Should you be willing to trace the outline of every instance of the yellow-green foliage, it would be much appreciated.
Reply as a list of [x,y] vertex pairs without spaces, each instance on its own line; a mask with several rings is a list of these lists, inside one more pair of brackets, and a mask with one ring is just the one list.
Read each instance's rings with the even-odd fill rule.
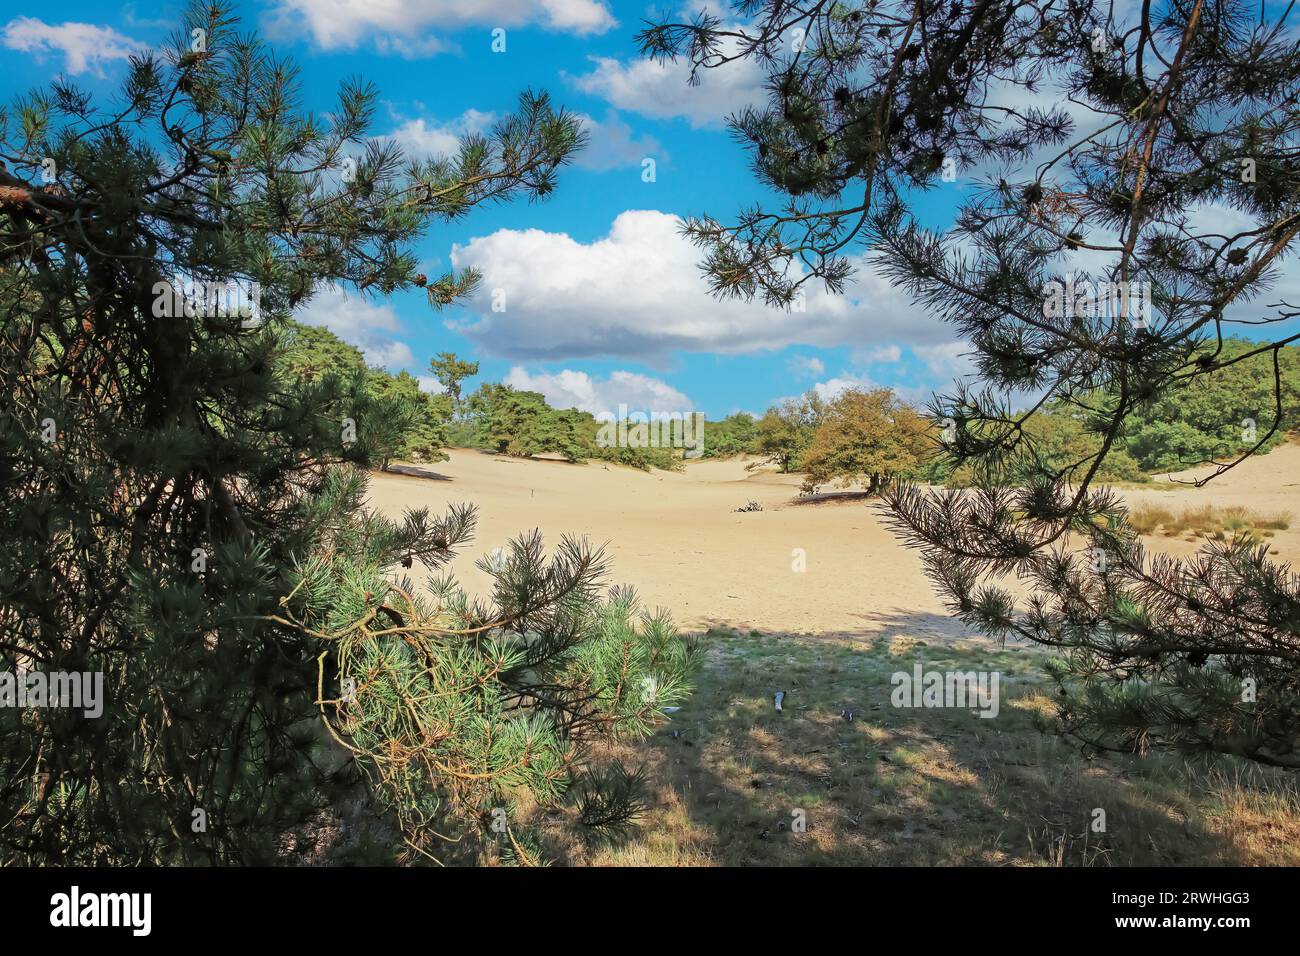
[[803,469],[806,473],[804,491],[813,492],[820,485],[832,482],[842,487],[862,483],[873,493],[890,482],[895,476],[913,473],[936,446],[930,434],[932,424],[887,388],[868,391],[852,389],[844,392],[827,406],[823,418],[803,456]]

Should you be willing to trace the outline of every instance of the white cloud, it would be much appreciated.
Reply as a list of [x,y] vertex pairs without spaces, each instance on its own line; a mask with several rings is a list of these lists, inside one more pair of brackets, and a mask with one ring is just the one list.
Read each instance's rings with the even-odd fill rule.
[[868,391],[880,387],[868,378],[856,375],[845,375],[832,378],[827,381],[817,383],[811,388],[819,397],[828,402],[834,400],[847,391],[854,390]]
[[455,48],[444,39],[435,35],[414,39],[398,35],[380,35],[375,38],[375,50],[381,55],[394,55],[403,59],[412,60],[428,58]]
[[[428,28],[458,30],[470,27],[509,28],[532,25],[584,35],[604,33],[618,24],[603,0],[363,0],[281,0],[272,15],[277,32],[306,30],[316,45],[325,49],[353,48],[364,39],[375,38],[378,52],[412,56],[422,49],[435,53],[443,48],[438,38],[411,39]],[[486,28],[482,39],[485,49],[492,39]]]
[[855,353],[853,357],[854,363],[859,365],[874,364],[890,364],[900,362],[902,355],[901,348],[895,344],[878,346]]
[[[1273,303],[1300,301],[1300,261],[1294,255],[1274,264],[1266,288],[1252,298],[1238,297],[1223,311],[1230,334],[1241,334],[1244,330],[1233,323],[1243,322],[1255,325],[1265,319],[1276,319],[1278,312]],[[1231,237],[1237,237],[1236,248],[1243,248],[1248,235],[1259,229],[1262,224],[1247,212],[1222,203],[1213,202],[1190,205],[1178,211],[1185,234],[1203,241],[1206,249],[1218,250]],[[1125,236],[1112,227],[1088,225],[1081,230],[1090,244],[1109,248],[1097,249],[1061,250],[1053,261],[1053,271],[1064,276],[1090,277],[1104,281],[1108,277],[1117,278],[1118,254],[1110,250],[1123,245]]]
[[[906,384],[899,382],[880,382],[859,371],[845,372],[829,379],[815,383],[810,389],[826,402],[831,402],[849,390],[869,391],[887,386],[901,399],[919,408],[925,408],[935,392],[945,392],[956,373],[952,367],[940,368],[941,363],[927,363],[936,376],[935,384]],[[937,348],[945,352],[964,350],[968,348],[964,343],[952,343]],[[769,403],[769,407],[781,404],[791,395],[774,399]]]
[[446,388],[435,376],[429,375],[420,375],[416,376],[418,383],[420,389],[431,394],[441,394],[446,392]]
[[[953,338],[942,322],[909,302],[906,297],[864,263],[844,295],[828,294],[819,283],[809,283],[804,312],[770,308],[761,304],[713,298],[699,270],[700,251],[680,234],[678,217],[650,209],[620,213],[606,236],[584,244],[563,233],[504,229],[452,248],[452,264],[458,269],[473,266],[485,276],[477,292],[463,304],[475,317],[455,327],[490,353],[520,360],[558,360],[618,355],[660,365],[675,351],[749,353],[795,345],[868,347],[891,344],[941,344]],[[492,312],[492,305],[501,290],[505,311]]]
[[395,371],[414,366],[415,360],[413,353],[406,343],[399,341],[377,341],[361,347],[366,357],[368,364]]
[[514,366],[503,382],[518,389],[541,392],[551,406],[562,409],[575,408],[595,414],[617,414],[619,405],[625,405],[629,412],[639,411],[655,413],[688,412],[696,409],[687,396],[660,379],[624,370],[615,370],[605,379],[594,378],[585,372],[566,369],[556,373],[531,373],[521,366]]
[[[587,114],[576,115],[589,137],[588,145],[574,156],[576,166],[601,171],[630,166],[638,166],[643,158],[649,156],[661,162],[668,157],[658,140],[648,135],[637,136],[629,125],[621,120],[615,111],[609,110],[601,121]],[[498,121],[498,114],[470,108],[453,120],[446,122],[431,121],[423,117],[401,118],[399,125],[381,139],[391,139],[399,144],[407,158],[420,158],[437,156],[453,156],[458,152],[460,139],[467,134],[483,134]]]
[[[867,377],[852,373],[845,373],[825,381],[818,382],[798,395],[785,395],[774,398],[766,404],[766,408],[779,407],[787,402],[797,400],[810,392],[814,393],[825,402],[832,402],[846,391],[853,390],[871,390],[879,386]],[[762,413],[757,413],[754,417],[761,417]]]
[[401,147],[407,159],[431,158],[437,156],[453,156],[458,152],[460,139],[464,134],[485,132],[498,119],[495,113],[476,110],[471,108],[449,123],[431,123],[420,117],[405,120],[383,139],[395,140]]
[[588,145],[574,156],[574,165],[600,171],[629,166],[639,166],[643,158],[650,157],[661,163],[668,158],[660,143],[650,135],[635,136],[631,127],[620,119],[614,111],[610,109],[603,120],[599,121],[586,114],[579,114],[579,118],[589,137]]
[[357,296],[350,296],[340,288],[325,287],[320,289],[295,317],[306,324],[325,327],[347,342],[361,349],[369,364],[382,366],[394,371],[415,366],[415,358],[408,345],[393,336],[402,330],[401,323],[390,304],[381,305]]
[[36,53],[39,57],[55,51],[64,54],[66,71],[74,76],[92,70],[99,78],[104,76],[104,66],[114,61],[127,59],[132,53],[143,49],[144,45],[108,27],[76,22],[65,22],[56,26],[31,17],[18,17],[8,22],[0,33],[0,44],[10,49]]
[[825,364],[821,359],[811,356],[794,355],[787,361],[787,370],[796,378],[814,378],[825,373]]
[[750,58],[734,61],[719,68],[698,71],[699,85],[688,84],[690,65],[683,59],[661,63],[650,59],[638,58],[625,63],[614,58],[597,56],[589,58],[595,65],[591,73],[569,78],[577,89],[600,97],[618,108],[652,118],[685,118],[695,128],[721,125],[728,115],[767,99],[763,85],[765,76],[759,65]]
[[954,341],[946,343],[914,347],[914,352],[926,365],[933,375],[946,381],[950,381],[973,374],[975,370],[974,363],[970,354],[973,350],[969,343],[962,341]]

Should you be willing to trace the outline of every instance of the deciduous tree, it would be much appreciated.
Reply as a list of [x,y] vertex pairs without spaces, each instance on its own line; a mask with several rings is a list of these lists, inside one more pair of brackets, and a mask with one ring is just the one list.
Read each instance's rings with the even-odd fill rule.
[[869,494],[879,494],[899,476],[914,476],[926,458],[937,450],[933,424],[886,388],[869,390],[849,389],[827,404],[822,420],[803,456],[802,469],[805,473],[804,492],[813,493],[822,485],[833,483],[841,487],[864,484]]

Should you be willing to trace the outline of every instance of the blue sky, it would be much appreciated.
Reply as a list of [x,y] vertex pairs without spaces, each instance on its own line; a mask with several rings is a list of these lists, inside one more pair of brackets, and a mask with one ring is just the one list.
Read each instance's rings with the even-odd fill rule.
[[[481,360],[481,377],[540,389],[554,402],[601,410],[623,403],[653,410],[701,410],[716,418],[737,410],[761,411],[776,399],[853,380],[904,386],[918,398],[944,383],[960,362],[951,334],[876,281],[838,304],[812,295],[803,314],[711,300],[695,268],[696,251],[676,237],[674,216],[707,212],[724,219],[765,195],[749,172],[746,154],[722,125],[728,112],[761,96],[759,73],[747,67],[707,77],[699,88],[687,87],[684,71],[641,62],[633,37],[651,6],[614,0],[497,0],[384,0],[350,4],[337,0],[271,0],[237,5],[244,26],[255,26],[302,67],[306,107],[326,111],[342,78],[359,74],[379,86],[384,103],[374,132],[397,137],[412,151],[444,149],[453,134],[511,109],[520,89],[543,88],[565,107],[588,118],[592,145],[563,176],[548,202],[485,207],[456,225],[435,227],[419,251],[432,273],[473,262],[485,271],[484,287],[476,302],[435,313],[419,291],[379,301],[327,293],[313,302],[304,318],[326,324],[366,350],[371,360],[423,375],[430,355],[445,350]],[[54,6],[17,0],[0,21],[0,79],[5,100],[63,73],[94,92],[109,93],[123,73],[128,49],[158,44],[179,21],[182,4],[113,5],[65,0]],[[490,311],[491,289],[507,289],[505,313]],[[506,52],[492,52],[493,29],[505,29]],[[654,182],[643,181],[645,159],[654,159]]]
[[[761,97],[761,75],[748,63],[705,75],[699,88],[687,86],[685,69],[640,60],[633,37],[652,7],[622,0],[265,0],[237,4],[238,14],[302,67],[306,108],[329,110],[340,79],[357,74],[377,84],[384,100],[374,134],[395,137],[415,154],[447,150],[456,135],[511,109],[520,89],[546,88],[557,102],[585,118],[592,141],[546,203],[488,207],[453,225],[435,227],[419,250],[430,274],[474,264],[486,277],[475,298],[438,314],[419,290],[382,301],[325,291],[300,317],[332,328],[378,363],[424,375],[429,356],[444,350],[481,360],[481,378],[541,390],[554,404],[603,412],[619,404],[658,411],[702,410],[714,419],[738,410],[761,412],[775,400],[817,387],[828,393],[849,384],[889,384],[918,401],[965,369],[964,348],[943,325],[864,268],[845,298],[813,291],[802,314],[711,299],[696,267],[697,252],[676,234],[676,216],[706,212],[724,220],[766,195],[750,174],[746,154],[722,125],[727,113]],[[94,92],[112,92],[130,49],[157,45],[179,22],[180,3],[123,6],[63,0],[57,6],[17,0],[0,17],[0,75],[5,99],[64,73]],[[961,180],[926,195],[923,218],[942,225],[969,184]],[[505,311],[492,312],[491,295],[505,290]],[[493,30],[504,30],[505,52],[493,52]],[[653,182],[643,176],[645,160],[654,160]]]

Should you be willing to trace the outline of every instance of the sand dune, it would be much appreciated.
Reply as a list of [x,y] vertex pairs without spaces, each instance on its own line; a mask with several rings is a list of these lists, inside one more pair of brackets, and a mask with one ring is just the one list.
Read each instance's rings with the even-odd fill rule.
[[[902,547],[876,516],[874,503],[856,498],[813,505],[796,503],[800,478],[747,469],[741,460],[692,462],[683,473],[646,472],[602,463],[570,464],[560,461],[510,459],[468,450],[451,450],[450,460],[430,466],[408,466],[412,474],[373,474],[370,501],[383,512],[397,517],[405,507],[441,508],[452,502],[471,502],[479,507],[479,534],[453,567],[470,590],[483,591],[489,580],[472,562],[521,532],[538,527],[551,543],[567,532],[607,544],[612,561],[611,583],[634,583],[647,606],[668,607],[681,627],[696,631],[718,624],[739,629],[853,635],[881,633],[948,640],[974,639],[949,618],[921,568],[917,553]],[[1131,502],[1158,501],[1174,508],[1239,504],[1264,512],[1290,511],[1300,520],[1300,446],[1286,445],[1261,458],[1249,460],[1200,490],[1162,480],[1149,489],[1125,492]],[[1300,556],[1300,528],[1278,532],[1274,542],[1284,560]],[[1152,546],[1188,554],[1197,546],[1179,539],[1155,538]],[[736,513],[749,499],[761,503],[762,512]],[[806,571],[793,570],[798,548],[804,550]]]
[[[586,534],[594,542],[608,542],[613,582],[633,583],[647,605],[670,607],[680,627],[698,631],[714,624],[803,633],[870,633],[888,627],[950,635],[961,629],[945,615],[914,553],[899,546],[874,516],[871,502],[795,505],[799,477],[749,472],[740,460],[693,463],[683,473],[645,472],[612,465],[512,459],[453,449],[450,460],[428,468],[450,479],[445,481],[380,474],[372,476],[371,503],[392,516],[407,507],[466,501],[479,505],[479,535],[453,567],[470,588],[483,589],[487,577],[472,566],[474,558],[498,547],[515,534],[536,527],[552,542],[564,533]],[[806,572],[792,570],[796,548],[806,554]],[[751,499],[763,505],[761,512],[735,513]]]
[[[1175,511],[1211,505],[1217,508],[1243,507],[1266,516],[1289,513],[1293,522],[1290,528],[1276,532],[1272,542],[1278,553],[1275,557],[1288,562],[1300,562],[1300,444],[1287,443],[1262,456],[1253,456],[1198,489],[1188,484],[1213,474],[1214,466],[1202,467],[1154,478],[1149,489],[1125,491],[1125,497],[1131,506],[1145,503],[1162,505]],[[1161,549],[1182,556],[1194,552],[1198,545],[1179,539],[1159,539]]]

